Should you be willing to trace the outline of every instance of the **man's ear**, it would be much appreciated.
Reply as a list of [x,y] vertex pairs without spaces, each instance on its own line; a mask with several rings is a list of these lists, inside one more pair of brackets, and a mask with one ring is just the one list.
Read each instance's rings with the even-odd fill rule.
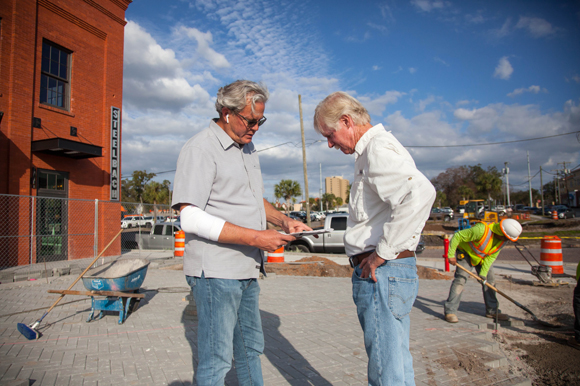
[[340,123],[344,125],[345,128],[350,128],[354,127],[354,123],[352,119],[349,115],[342,115],[339,120]]

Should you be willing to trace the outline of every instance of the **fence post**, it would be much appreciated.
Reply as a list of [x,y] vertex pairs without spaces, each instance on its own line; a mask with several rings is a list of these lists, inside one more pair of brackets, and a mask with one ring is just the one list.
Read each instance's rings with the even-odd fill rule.
[[30,233],[29,254],[29,266],[33,265],[32,264],[33,254],[33,249],[34,241],[33,243],[34,233],[34,227],[35,219],[34,215],[35,203],[35,198],[34,196],[32,197],[31,206],[30,229]]
[[94,225],[94,248],[93,246],[94,252],[94,256],[92,257],[96,257],[98,252],[98,199],[95,199],[95,206]]

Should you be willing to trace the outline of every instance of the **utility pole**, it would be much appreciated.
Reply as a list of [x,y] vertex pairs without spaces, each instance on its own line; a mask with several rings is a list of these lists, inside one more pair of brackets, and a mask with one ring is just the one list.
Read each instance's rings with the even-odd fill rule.
[[530,207],[534,207],[532,199],[532,192],[531,181],[530,166],[529,155],[529,151],[527,151],[527,156],[528,174],[529,193]]
[[303,119],[301,101],[301,96],[299,93],[298,97],[300,117],[300,121],[302,142],[303,163],[304,177],[305,184],[306,204],[306,211],[307,224],[310,228],[311,226],[310,210],[309,193],[307,172],[306,152],[305,145],[305,139],[304,132]]
[[504,162],[505,167],[503,170],[505,174],[506,180],[507,201],[507,206],[509,207],[511,206],[510,202],[509,183],[509,167],[508,169],[509,162]]
[[544,213],[545,207],[544,203],[543,186],[542,169],[541,165],[540,168],[540,178],[541,188],[540,190],[541,194],[542,212],[542,216],[544,216],[545,212]]
[[322,174],[321,163],[319,164],[320,168],[320,179],[319,196],[319,206],[320,212],[323,212],[322,201]]
[[[562,162],[561,164],[563,164],[563,169],[564,183],[566,191],[566,200],[567,204],[570,204],[569,199],[569,192],[568,185],[566,181],[566,176],[569,172],[566,168],[566,162]],[[560,164],[559,162],[558,164]]]

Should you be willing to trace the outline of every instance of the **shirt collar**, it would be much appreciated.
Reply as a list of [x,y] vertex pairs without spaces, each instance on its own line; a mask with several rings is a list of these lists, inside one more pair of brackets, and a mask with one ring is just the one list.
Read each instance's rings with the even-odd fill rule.
[[232,146],[235,146],[241,149],[241,145],[236,142],[216,123],[218,119],[215,119],[210,122],[210,128],[215,135],[225,151]]
[[355,146],[355,153],[358,158],[365,150],[368,144],[374,136],[385,130],[384,126],[380,123],[379,123],[368,130],[359,140]]

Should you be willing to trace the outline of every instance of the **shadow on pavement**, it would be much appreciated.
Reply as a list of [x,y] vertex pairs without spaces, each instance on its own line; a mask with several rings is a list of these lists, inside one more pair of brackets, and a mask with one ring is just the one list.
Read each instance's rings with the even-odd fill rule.
[[[265,341],[265,345],[264,354],[273,365],[288,382],[290,384],[307,381],[309,385],[324,386],[330,386],[333,384],[325,379],[294,347],[279,331],[280,323],[280,316],[261,310],[261,315]],[[198,363],[197,340],[197,312],[192,300],[189,305],[184,309],[181,320],[184,325],[185,337],[191,347],[192,355],[192,362],[194,374]],[[225,384],[229,386],[238,386],[235,363],[225,377]],[[189,386],[197,384],[194,378],[192,382],[186,381],[171,382],[168,386]],[[192,297],[191,292],[188,297]]]

